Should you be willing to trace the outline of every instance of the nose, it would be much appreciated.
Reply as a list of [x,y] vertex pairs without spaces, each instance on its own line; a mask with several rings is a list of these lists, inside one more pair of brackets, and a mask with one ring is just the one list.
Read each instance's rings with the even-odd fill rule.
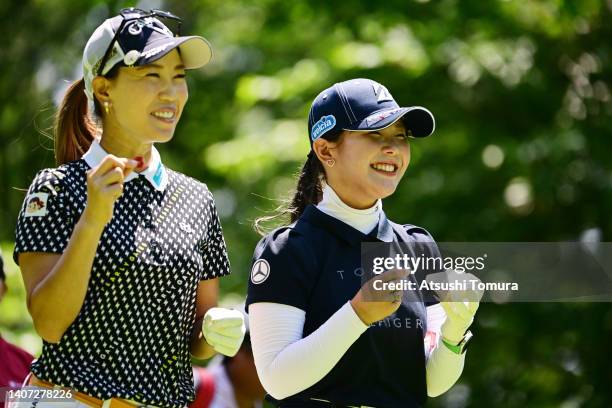
[[391,140],[392,141],[386,141],[382,147],[382,150],[385,155],[394,156],[400,155],[399,154],[399,147],[397,143]]
[[173,101],[177,99],[178,89],[178,85],[171,80],[166,80],[160,90],[159,95],[160,100],[165,101]]

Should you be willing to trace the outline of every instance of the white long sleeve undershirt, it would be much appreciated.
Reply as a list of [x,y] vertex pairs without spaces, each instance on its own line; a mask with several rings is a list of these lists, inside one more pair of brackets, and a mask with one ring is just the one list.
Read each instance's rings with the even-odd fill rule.
[[249,323],[251,340],[255,363],[260,381],[268,393],[278,400],[291,396],[313,385],[324,377],[335,365],[349,348],[367,328],[354,311],[349,301],[316,330],[305,338],[302,337],[305,314],[303,310],[288,305],[261,302],[249,305]]
[[[316,330],[306,337],[302,338],[303,328],[306,314],[303,310],[287,305],[277,303],[259,302],[249,305],[249,327],[255,363],[259,377],[266,391],[277,400],[283,399],[295,394],[313,385],[327,375],[351,346],[367,328],[354,311],[349,301]],[[428,332],[434,332],[433,336],[428,336],[429,340],[434,339],[434,345],[425,344],[428,349],[424,351],[428,357],[426,369],[427,393],[432,397],[440,395],[449,389],[458,379],[463,369],[465,354],[457,355],[441,344],[440,328],[447,316],[440,304],[427,307],[427,322]],[[368,233],[377,225],[382,206],[380,200],[369,210],[355,210],[343,203],[334,191],[326,185],[323,191],[323,200],[316,206],[322,211],[350,225],[364,233]]]

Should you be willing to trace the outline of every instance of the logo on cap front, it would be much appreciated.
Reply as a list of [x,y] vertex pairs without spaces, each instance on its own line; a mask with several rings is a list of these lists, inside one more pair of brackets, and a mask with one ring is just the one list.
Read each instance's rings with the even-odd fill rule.
[[322,117],[312,126],[311,137],[312,141],[314,141],[330,130],[334,128],[336,124],[336,118],[332,115],[328,115],[323,117]]
[[169,43],[167,43],[148,50],[142,53],[142,57],[145,58],[149,58],[165,50],[173,44]]
[[401,110],[401,108],[395,108],[397,109],[393,109],[385,111],[375,113],[369,116],[365,119],[366,125],[369,127],[385,119]]
[[395,100],[393,98],[385,86],[375,83],[374,85],[373,83],[374,92],[377,97],[377,102],[391,101]]

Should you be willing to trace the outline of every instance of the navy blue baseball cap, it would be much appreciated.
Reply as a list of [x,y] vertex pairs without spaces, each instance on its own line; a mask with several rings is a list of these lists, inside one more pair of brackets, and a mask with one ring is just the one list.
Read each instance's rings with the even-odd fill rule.
[[359,78],[337,83],[323,91],[316,97],[311,107],[309,115],[309,133],[311,145],[317,139],[325,135],[331,135],[345,130],[354,131],[371,131],[383,129],[402,119],[410,137],[419,138],[426,137],[432,134],[435,128],[435,120],[431,112],[422,106],[400,107],[385,86],[369,79]]

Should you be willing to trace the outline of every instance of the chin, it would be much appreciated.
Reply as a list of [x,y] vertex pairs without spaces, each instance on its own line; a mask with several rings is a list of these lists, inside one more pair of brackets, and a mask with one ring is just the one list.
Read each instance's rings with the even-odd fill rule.
[[380,199],[384,199],[390,196],[394,193],[395,189],[393,189],[381,188],[381,186],[377,186],[367,190],[363,190],[364,192],[367,191],[369,192],[365,195],[371,198],[370,199],[374,201]]
[[173,131],[172,133],[166,134],[158,134],[153,141],[155,143],[164,143],[168,142],[173,139],[174,133]]
[[378,185],[376,189],[376,196],[381,199],[382,199],[386,198],[390,196],[395,192],[397,188],[397,184],[393,185]]

